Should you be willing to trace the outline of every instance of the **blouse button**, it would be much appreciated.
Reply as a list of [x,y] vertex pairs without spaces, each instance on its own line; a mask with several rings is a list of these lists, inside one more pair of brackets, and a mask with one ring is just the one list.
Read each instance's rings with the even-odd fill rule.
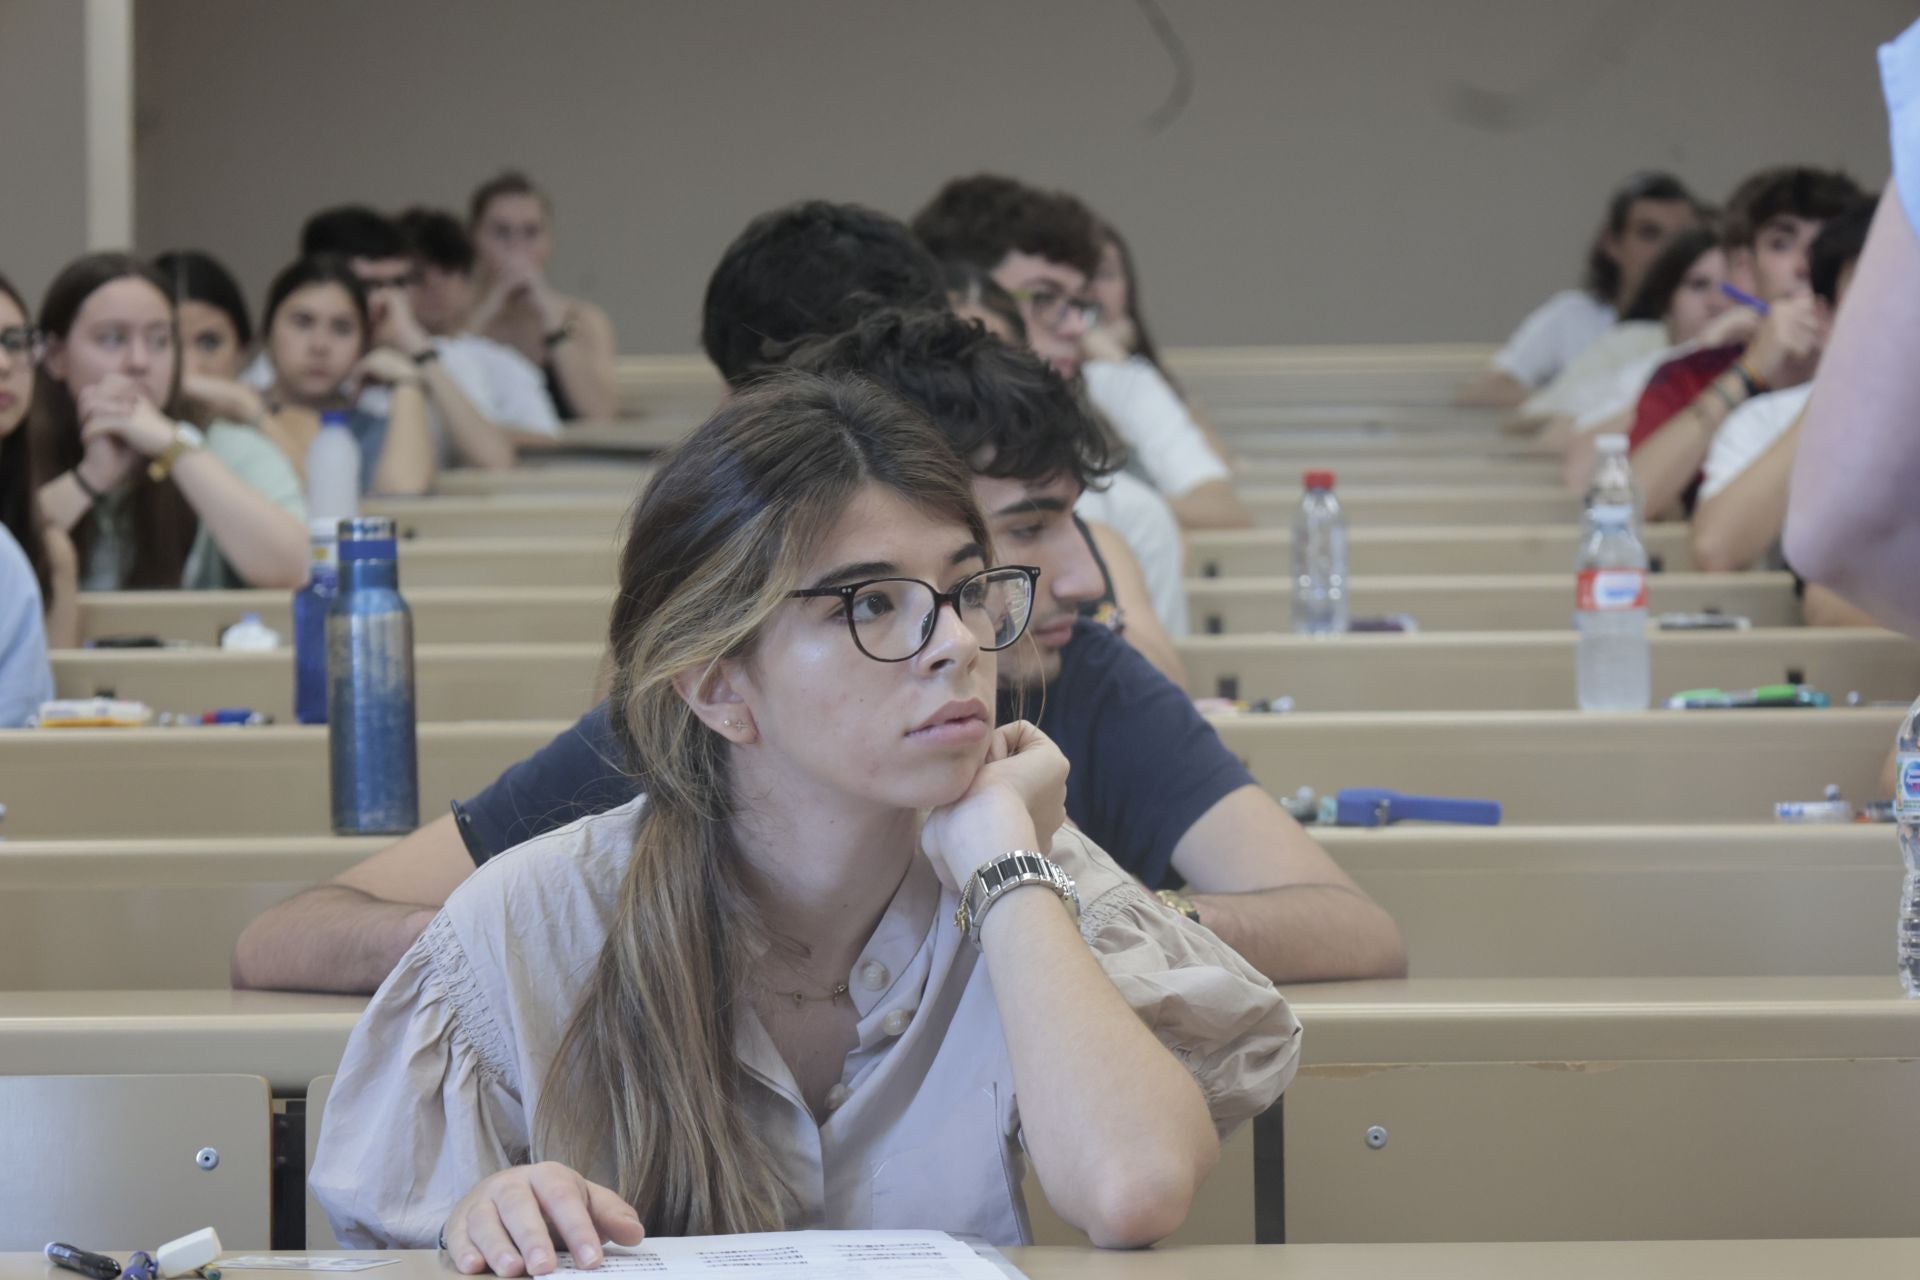
[[825,1097],[826,1106],[830,1111],[839,1109],[847,1100],[850,1095],[850,1091],[844,1083],[837,1083],[830,1088]]
[[897,1037],[903,1034],[910,1024],[911,1018],[911,1011],[902,1009],[891,1011],[883,1020],[883,1028],[886,1034],[891,1037]]
[[885,988],[890,976],[886,967],[877,961],[870,961],[861,967],[860,978],[863,986],[869,990],[877,992]]

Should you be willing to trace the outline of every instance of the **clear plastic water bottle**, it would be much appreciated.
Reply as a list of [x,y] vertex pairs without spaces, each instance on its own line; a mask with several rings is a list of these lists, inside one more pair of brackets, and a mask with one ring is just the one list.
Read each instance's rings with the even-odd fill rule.
[[1635,530],[1636,491],[1625,450],[1626,437],[1608,436],[1597,441],[1601,458],[1587,501],[1584,532],[1578,552],[1576,602],[1578,704],[1583,711],[1645,710],[1652,701],[1647,599],[1648,556]]
[[398,590],[396,529],[390,517],[360,517],[339,525],[339,588],[327,612],[328,726],[332,821],[337,834],[404,834],[418,824],[418,775],[412,618]]
[[1908,997],[1920,996],[1920,700],[1916,701],[1903,721],[1896,738],[1896,783],[1894,807],[1905,868],[1897,942],[1899,976]]
[[1346,590],[1348,563],[1348,540],[1344,514],[1334,491],[1335,477],[1332,471],[1318,470],[1304,473],[1304,493],[1293,523],[1291,547],[1293,584],[1291,608],[1293,631],[1302,634],[1342,634],[1348,629],[1349,605]]
[[309,523],[310,551],[310,576],[307,584],[295,594],[292,604],[295,679],[294,706],[297,722],[304,724],[323,724],[327,722],[327,677],[326,616],[338,588],[337,521],[313,518]]
[[305,461],[307,512],[311,520],[327,520],[331,526],[357,515],[362,461],[360,446],[351,429],[349,414],[340,410],[321,414],[321,428],[309,446]]

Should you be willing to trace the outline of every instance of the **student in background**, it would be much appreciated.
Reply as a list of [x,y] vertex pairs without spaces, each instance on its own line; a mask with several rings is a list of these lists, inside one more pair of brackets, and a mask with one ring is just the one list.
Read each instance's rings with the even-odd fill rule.
[[618,416],[616,364],[618,353],[614,327],[604,311],[590,302],[556,293],[547,280],[553,245],[553,210],[548,197],[523,174],[508,171],[479,186],[471,198],[468,225],[479,257],[478,301],[464,327],[510,346],[543,369],[552,400],[562,418],[606,421]]
[[[1249,527],[1253,521],[1234,493],[1229,470],[1159,371],[1144,362],[1085,361],[1082,342],[1100,313],[1088,287],[1100,261],[1099,223],[1080,201],[1064,193],[1043,191],[1007,177],[985,174],[949,181],[913,219],[915,232],[941,260],[969,263],[985,271],[1020,303],[1032,349],[1066,378],[1084,377],[1088,395],[1129,449],[1147,479],[1162,492],[1185,528]],[[1139,553],[1130,529],[1119,528]]]
[[[1074,507],[1108,573],[1113,603],[1126,623],[1125,634],[1172,682],[1185,685],[1184,667],[1171,639],[1189,632],[1184,581],[1184,548],[1177,520],[1167,502],[1149,485],[1123,469],[1084,489]],[[1015,300],[978,266],[952,262],[945,267],[949,302],[956,314],[978,322],[1000,340],[1021,349],[1030,349],[1025,321]],[[1096,614],[1108,606],[1102,602],[1088,606]],[[1122,526],[1132,531],[1132,538],[1119,533]]]
[[1810,379],[1825,338],[1827,317],[1808,287],[1808,249],[1824,223],[1860,201],[1860,189],[1843,174],[1803,168],[1779,168],[1758,174],[1744,182],[1728,205],[1728,241],[1733,275],[1748,282],[1769,311],[1747,343],[1704,347],[1668,362],[1655,372],[1635,407],[1629,434],[1634,469],[1650,520],[1684,518],[1691,510],[1701,466],[1718,426],[1742,403],[1766,392],[1800,385]]
[[397,222],[413,249],[417,267],[408,290],[413,313],[433,339],[434,347],[483,418],[514,435],[544,441],[559,436],[560,423],[540,368],[510,347],[466,330],[466,321],[475,304],[475,251],[464,226],[450,213],[416,206],[400,215]]
[[254,333],[249,311],[238,282],[218,260],[198,250],[179,250],[160,254],[152,261],[155,270],[168,285],[179,316],[182,346],[182,395],[188,404],[205,417],[258,427],[271,438],[275,430],[258,391],[241,379],[253,354]]
[[[361,492],[412,496],[430,491],[437,470],[419,363],[391,347],[371,347],[368,299],[348,261],[334,256],[304,257],[281,271],[271,284],[263,316],[265,347],[273,382],[266,396],[297,457],[304,459],[325,412],[345,412],[361,453]],[[379,399],[388,410],[384,416],[371,412],[361,388],[376,383],[389,393]]]
[[1698,224],[1699,206],[1684,184],[1668,173],[1635,175],[1612,194],[1601,228],[1590,245],[1583,287],[1557,292],[1526,317],[1485,371],[1459,390],[1455,403],[1471,407],[1512,408],[1520,405],[1609,330],[1639,285],[1641,276],[1671,236]]
[[[335,257],[348,263],[366,298],[373,347],[389,347],[414,360],[421,372],[420,389],[426,400],[438,466],[468,465],[484,469],[504,469],[515,464],[515,447],[509,429],[491,421],[478,407],[488,390],[469,360],[445,360],[439,345],[413,312],[410,290],[421,274],[413,249],[395,221],[365,205],[343,205],[322,210],[305,221],[300,238],[300,258]],[[359,390],[357,404],[370,418],[383,419],[391,416],[386,383],[369,382]],[[273,378],[264,352],[251,363],[243,377],[254,388],[265,393]]]
[[731,389],[739,390],[778,366],[796,341],[843,332],[877,307],[939,307],[945,294],[941,266],[896,218],[856,205],[808,199],[758,214],[730,243],[709,278],[702,303],[701,340],[703,350]]
[[47,344],[31,414],[41,516],[75,543],[82,589],[297,587],[307,579],[308,554],[304,507],[297,477],[278,449],[251,427],[216,421],[204,430],[186,420],[181,398],[178,323],[166,282],[150,267],[126,255],[102,253],[79,258],[55,277],[39,313]]
[[[1179,1227],[1228,1133],[1275,1101],[1298,1065],[1300,1027],[1277,992],[1216,936],[1155,901],[1065,821],[1067,761],[1031,723],[994,721],[997,652],[1017,649],[1029,618],[1021,587],[986,580],[989,533],[965,469],[916,412],[864,380],[781,375],[737,395],[677,451],[642,497],[628,538],[610,635],[616,731],[630,770],[649,779],[648,797],[561,829],[485,869],[455,896],[376,997],[347,1045],[309,1183],[342,1239],[358,1247],[444,1245],[457,1272],[547,1273],[562,1246],[591,1266],[606,1239],[818,1228],[941,1229],[1011,1245],[1025,1234],[1022,1173],[1029,1156],[1051,1205],[1101,1247],[1142,1247]],[[1045,875],[958,916],[1013,850],[1025,850]],[[953,592],[926,612],[914,593]]]
[[[1703,480],[1691,524],[1690,543],[1696,568],[1707,573],[1751,568],[1775,549],[1784,525],[1790,477],[1799,437],[1799,424],[1814,387],[1812,379],[1802,385],[1753,397],[1730,414],[1715,433],[1702,468]],[[1845,299],[1875,211],[1869,202],[1827,222],[1809,250],[1809,284],[1827,322]]]
[[45,642],[62,649],[78,646],[78,560],[67,533],[48,526],[38,507],[33,433],[26,426],[34,392],[36,368],[45,344],[22,297],[6,278],[0,276],[0,523],[26,560],[44,617]]
[[1137,359],[1150,364],[1180,398],[1216,456],[1230,463],[1232,453],[1204,412],[1167,369],[1145,320],[1135,259],[1128,243],[1109,221],[1099,227],[1101,249],[1099,264],[1090,281],[1090,294],[1100,307],[1099,323],[1090,328],[1082,342],[1086,359],[1120,362]]
[[[1631,399],[1622,400],[1619,388],[1638,379],[1631,392],[1635,396],[1656,367],[1677,353],[1675,349],[1704,338],[1711,345],[1748,338],[1759,319],[1750,309],[1736,309],[1722,287],[1727,279],[1726,253],[1715,230],[1697,227],[1673,237],[1648,269],[1617,323],[1518,410],[1515,422],[1525,426],[1559,418],[1582,419],[1604,409],[1607,417],[1631,407]],[[1721,316],[1731,316],[1708,333],[1704,332]]]

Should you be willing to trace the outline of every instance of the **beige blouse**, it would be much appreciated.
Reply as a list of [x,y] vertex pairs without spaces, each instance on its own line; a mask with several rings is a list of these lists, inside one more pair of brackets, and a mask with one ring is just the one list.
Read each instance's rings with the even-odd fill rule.
[[[547,1071],[609,926],[643,798],[547,834],[485,864],[455,894],[377,993],[352,1037],[330,1097],[309,1186],[349,1248],[431,1248],[452,1208],[484,1177],[530,1159],[529,1140]],[[1028,1240],[1018,1102],[986,964],[951,922],[956,899],[917,857],[850,975],[859,1033],[824,1125],[815,1122],[793,1077],[748,1002],[738,1004],[736,1043],[753,1115],[801,1209],[791,1228],[940,1229],[1010,1245]],[[1081,932],[1121,994],[1198,1081],[1221,1136],[1274,1103],[1299,1063],[1300,1027],[1276,989],[1216,936],[1164,906],[1077,832],[1062,830],[1052,852],[1081,890]],[[611,1182],[612,1152],[587,1177]]]

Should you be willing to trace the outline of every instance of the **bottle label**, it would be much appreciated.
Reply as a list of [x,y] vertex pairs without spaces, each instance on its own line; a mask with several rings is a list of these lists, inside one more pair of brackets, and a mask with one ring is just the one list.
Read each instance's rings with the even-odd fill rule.
[[1646,571],[1638,569],[1588,569],[1580,572],[1577,579],[1577,608],[1582,612],[1619,612],[1646,609],[1648,601]]
[[1898,817],[1920,820],[1920,752],[1900,752],[1897,758],[1897,780],[1895,802],[1896,813]]
[[1630,505],[1596,504],[1588,508],[1588,517],[1594,524],[1612,527],[1632,525],[1634,517],[1634,508]]

